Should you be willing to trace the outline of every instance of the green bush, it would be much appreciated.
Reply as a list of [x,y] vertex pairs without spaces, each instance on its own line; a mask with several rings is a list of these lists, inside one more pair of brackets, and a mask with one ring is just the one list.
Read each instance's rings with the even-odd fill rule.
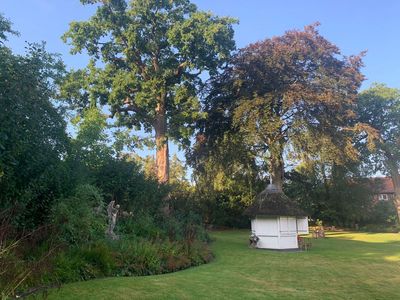
[[19,282],[22,278],[26,278],[26,274],[28,274],[25,261],[17,256],[14,250],[18,245],[18,241],[11,241],[7,243],[5,241],[1,241],[0,248],[0,264],[1,270],[8,270],[8,272],[0,271],[0,299],[7,299],[9,296],[14,295],[18,288],[20,288]]
[[53,224],[60,230],[59,235],[61,240],[69,244],[78,245],[93,242],[104,237],[104,233],[107,226],[103,199],[100,192],[96,187],[87,184],[85,185],[78,186],[73,196],[58,201],[53,210],[52,217]]
[[151,240],[157,239],[164,235],[163,231],[160,227],[156,222],[153,217],[146,213],[142,213],[142,214],[124,217],[120,218],[118,221],[118,232],[122,235],[127,235],[131,237],[132,235],[145,238]]
[[54,261],[54,271],[50,276],[57,279],[58,282],[69,282],[85,280],[102,277],[109,276],[113,274],[115,267],[114,255],[111,248],[105,243],[97,243],[84,247],[75,247],[59,254]]
[[115,250],[117,262],[117,275],[130,276],[151,275],[172,272],[208,262],[213,258],[211,252],[206,244],[202,242],[196,242],[189,246],[181,241],[157,241],[151,242],[142,239],[135,242],[126,240],[118,242],[115,246]]
[[379,233],[396,233],[400,232],[400,226],[398,225],[391,225],[373,224],[369,224],[359,228],[360,231],[370,232]]
[[118,271],[118,275],[126,276],[141,275],[148,275],[157,274],[161,273],[161,260],[158,251],[157,247],[152,243],[146,240],[142,240],[135,242],[128,240],[121,240],[116,245],[116,256]]
[[[38,283],[48,285],[80,281],[109,276],[140,276],[167,273],[176,271],[208,262],[213,258],[211,252],[206,243],[196,240],[189,243],[185,240],[173,241],[166,239],[154,239],[153,241],[132,235],[130,238],[126,237],[115,241],[100,240],[90,243],[75,246],[68,245],[55,255],[51,257],[45,271],[40,273],[34,281],[26,282],[22,289],[37,285]],[[11,252],[7,254],[7,260],[0,261],[8,264],[2,266],[12,266],[15,274],[23,273],[29,264],[27,260],[16,256]],[[8,277],[0,277],[0,284],[4,285]]]
[[114,199],[124,210],[131,211],[137,216],[143,213],[151,215],[157,214],[163,203],[162,199],[164,199],[168,193],[169,189],[167,185],[160,186],[156,180],[150,178],[146,178],[140,169],[137,163],[126,158],[116,159],[108,159],[104,166],[94,172],[95,182],[96,184],[103,192],[107,203]]
[[188,256],[191,262],[191,265],[200,265],[208,262],[212,260],[213,258],[212,252],[210,251],[209,247],[205,243],[198,241],[197,241],[192,244],[191,244],[189,249],[188,250]]
[[188,257],[185,245],[183,243],[175,242],[165,242],[160,245],[160,255],[162,259],[162,263],[163,273],[173,272],[190,267],[192,264],[190,258]]
[[82,250],[81,253],[85,261],[95,267],[101,274],[106,276],[110,275],[113,271],[115,267],[115,262],[114,255],[111,248],[107,244],[103,242],[98,242],[88,248]]
[[393,202],[391,201],[379,201],[373,205],[368,214],[367,219],[364,223],[370,224],[381,225],[381,227],[390,227],[396,224],[397,220],[397,214],[395,206]]

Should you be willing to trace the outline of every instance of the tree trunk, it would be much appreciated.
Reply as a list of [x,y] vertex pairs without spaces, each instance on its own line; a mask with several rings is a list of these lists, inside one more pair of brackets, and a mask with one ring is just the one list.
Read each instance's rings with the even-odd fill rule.
[[283,191],[284,171],[283,150],[281,146],[280,145],[273,149],[270,153],[270,183],[275,185],[279,190]]
[[394,200],[393,198],[394,203],[397,213],[399,224],[400,222],[400,175],[398,170],[394,168],[392,169],[391,167],[390,172],[391,176],[394,187]]
[[169,179],[169,152],[168,145],[167,128],[167,124],[165,106],[165,96],[162,96],[156,109],[156,115],[154,129],[155,129],[156,149],[156,162],[157,178],[159,182],[163,184],[168,183]]
[[389,151],[385,151],[386,157],[386,165],[389,170],[390,174],[391,175],[394,188],[394,200],[393,198],[394,203],[397,213],[399,224],[400,222],[400,179],[399,168],[397,162],[393,157],[393,156]]
[[400,188],[396,188],[395,191],[394,199],[394,203],[396,208],[398,219],[398,223],[400,223]]

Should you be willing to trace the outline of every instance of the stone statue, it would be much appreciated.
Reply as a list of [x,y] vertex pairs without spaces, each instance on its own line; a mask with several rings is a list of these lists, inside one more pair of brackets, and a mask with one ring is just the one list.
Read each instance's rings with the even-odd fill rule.
[[258,247],[257,246],[258,240],[259,242],[259,237],[253,232],[252,232],[249,238],[249,247],[254,248]]
[[115,205],[115,200],[112,200],[109,204],[107,208],[108,220],[108,227],[106,231],[106,235],[107,235],[113,240],[117,240],[118,238],[118,236],[114,233],[114,229],[116,224],[117,216],[120,206],[119,204]]

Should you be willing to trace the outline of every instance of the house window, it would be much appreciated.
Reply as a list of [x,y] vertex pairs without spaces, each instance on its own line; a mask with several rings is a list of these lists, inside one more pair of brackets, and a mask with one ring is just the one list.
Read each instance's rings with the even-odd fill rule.
[[386,194],[379,194],[379,195],[378,199],[384,201],[388,200],[388,195]]

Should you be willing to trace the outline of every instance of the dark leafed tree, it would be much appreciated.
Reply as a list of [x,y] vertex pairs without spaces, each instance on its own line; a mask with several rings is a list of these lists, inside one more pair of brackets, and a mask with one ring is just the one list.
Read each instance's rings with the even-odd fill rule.
[[229,72],[222,72],[216,76],[212,77],[206,96],[202,98],[202,110],[207,114],[207,118],[202,119],[197,122],[197,133],[195,145],[186,152],[186,160],[193,169],[192,177],[195,182],[196,193],[203,211],[204,222],[226,226],[248,226],[248,218],[243,215],[243,209],[251,203],[255,195],[262,190],[263,185],[262,176],[265,172],[264,166],[257,164],[257,157],[249,144],[245,143],[246,137],[238,128],[232,125],[232,115],[235,105],[232,81]]
[[400,92],[398,89],[390,88],[382,84],[375,84],[370,88],[360,93],[358,104],[358,114],[360,122],[368,124],[377,131],[378,137],[375,141],[375,151],[368,152],[367,158],[377,167],[375,171],[381,171],[389,173],[392,178],[395,190],[395,196],[394,203],[396,207],[398,216],[400,221]]
[[267,161],[271,180],[278,188],[282,189],[284,170],[284,154],[288,149],[291,155],[319,155],[326,153],[338,161],[345,157],[356,158],[357,154],[352,144],[352,132],[360,127],[354,121],[354,105],[357,98],[357,91],[364,78],[360,71],[362,64],[361,55],[346,57],[341,55],[339,48],[320,35],[315,25],[305,27],[304,31],[292,30],[283,35],[252,44],[240,50],[233,60],[232,66],[229,70],[234,97],[238,101],[233,113],[233,122],[246,137],[245,142],[251,144]]
[[109,104],[113,116],[117,117],[119,126],[127,126],[155,133],[157,176],[160,183],[168,182],[169,177],[168,138],[187,144],[192,133],[194,121],[201,116],[199,103],[196,96],[202,84],[202,74],[214,74],[224,63],[234,48],[232,24],[236,21],[230,18],[217,17],[209,13],[198,11],[195,5],[188,0],[137,0],[128,2],[124,0],[80,0],[84,4],[98,4],[97,11],[88,21],[71,23],[69,31],[63,36],[64,40],[72,44],[72,54],[86,50],[92,59],[86,69],[71,73],[63,88],[63,95],[82,107],[91,103]]

